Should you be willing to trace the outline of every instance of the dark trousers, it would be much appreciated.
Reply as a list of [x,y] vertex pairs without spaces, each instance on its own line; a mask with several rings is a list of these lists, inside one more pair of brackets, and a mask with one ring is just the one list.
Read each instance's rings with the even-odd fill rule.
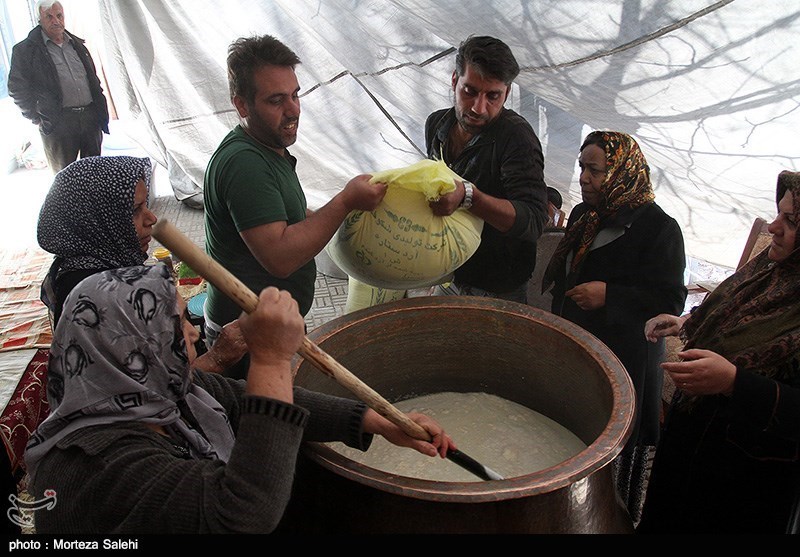
[[103,133],[98,124],[96,110],[91,105],[81,110],[69,109],[63,110],[61,119],[50,134],[41,134],[44,150],[48,163],[54,174],[79,158],[101,155]]

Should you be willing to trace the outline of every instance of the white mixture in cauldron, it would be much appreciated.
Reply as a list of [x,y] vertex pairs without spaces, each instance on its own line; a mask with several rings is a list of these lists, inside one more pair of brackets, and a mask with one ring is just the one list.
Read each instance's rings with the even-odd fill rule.
[[[460,450],[508,479],[532,473],[562,462],[584,450],[587,446],[575,434],[551,419],[524,406],[488,393],[462,393],[446,392],[401,401],[394,406],[405,412],[423,413],[436,419],[453,439]],[[411,449],[396,447],[377,435],[369,451],[362,452],[338,443],[328,444],[333,448],[350,459],[389,473],[420,479],[449,482],[462,481],[483,481],[447,459],[426,457]]]

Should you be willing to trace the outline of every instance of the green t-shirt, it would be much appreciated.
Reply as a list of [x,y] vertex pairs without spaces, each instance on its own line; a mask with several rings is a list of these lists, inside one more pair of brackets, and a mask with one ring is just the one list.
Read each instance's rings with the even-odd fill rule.
[[[316,267],[313,259],[284,280],[268,273],[252,254],[240,235],[241,231],[272,222],[285,221],[290,225],[306,219],[307,202],[295,171],[296,159],[287,153],[286,158],[257,143],[238,126],[226,136],[210,159],[205,175],[204,193],[206,252],[257,294],[269,285],[289,291],[298,303],[300,311],[304,316],[309,310],[313,301]],[[224,325],[237,318],[242,311],[237,304],[211,285],[209,285],[206,311],[210,320],[219,325]]]

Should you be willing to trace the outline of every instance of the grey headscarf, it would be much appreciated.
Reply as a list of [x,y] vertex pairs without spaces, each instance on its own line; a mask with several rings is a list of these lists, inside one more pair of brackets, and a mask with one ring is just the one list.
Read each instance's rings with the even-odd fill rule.
[[39,245],[45,250],[57,256],[60,261],[59,271],[118,268],[142,264],[148,256],[142,252],[133,222],[133,207],[136,185],[141,178],[149,191],[152,172],[151,159],[126,156],[99,156],[79,159],[57,173],[40,211],[37,234]]
[[122,422],[139,422],[162,425],[173,439],[187,446],[194,458],[216,458],[227,462],[233,446],[234,436],[224,409],[211,395],[193,383],[177,306],[176,290],[166,266],[160,264],[111,270],[90,276],[76,286],[66,300],[62,317],[56,328],[50,354],[47,392],[51,413],[30,438],[25,454],[25,463],[32,476],[41,457],[68,434],[85,427]]

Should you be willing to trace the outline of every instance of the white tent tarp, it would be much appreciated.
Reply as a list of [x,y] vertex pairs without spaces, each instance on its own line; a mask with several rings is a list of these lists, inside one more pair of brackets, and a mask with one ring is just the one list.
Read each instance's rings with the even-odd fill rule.
[[772,218],[775,212],[774,185],[782,169],[800,170],[797,134],[800,129],[800,3],[796,0],[533,0],[369,0],[168,0],[98,0],[105,39],[105,65],[118,112],[140,123],[141,141],[170,169],[176,195],[182,199],[201,191],[204,167],[219,141],[238,121],[228,95],[225,65],[228,45],[239,36],[271,33],[299,54],[302,115],[298,143],[290,150],[299,158],[298,171],[312,209],[323,204],[353,175],[407,165],[424,157],[423,123],[429,112],[452,104],[450,82],[456,46],[470,34],[494,35],[509,44],[523,68],[507,105],[527,117],[545,145],[545,179],[563,194],[568,209],[580,200],[575,164],[582,137],[591,129],[616,129],[636,136],[650,163],[658,203],[682,225],[689,255],[729,267],[737,262],[754,217]]

